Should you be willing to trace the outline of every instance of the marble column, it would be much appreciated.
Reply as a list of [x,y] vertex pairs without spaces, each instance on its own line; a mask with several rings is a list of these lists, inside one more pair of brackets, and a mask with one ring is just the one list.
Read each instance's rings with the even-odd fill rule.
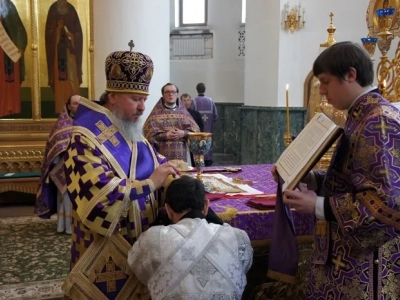
[[133,50],[147,54],[152,58],[154,65],[154,72],[150,87],[150,94],[146,103],[146,109],[144,117],[146,118],[162,94],[160,91],[162,86],[169,81],[170,75],[170,48],[169,44],[170,22],[170,12],[169,1],[163,0],[154,0],[150,1],[136,0],[120,0],[116,1],[104,0],[95,0],[93,4],[94,34],[94,64],[95,96],[97,100],[104,91],[106,83],[104,69],[104,62],[107,55],[114,51],[122,51],[129,50],[128,42],[133,39],[135,46]]

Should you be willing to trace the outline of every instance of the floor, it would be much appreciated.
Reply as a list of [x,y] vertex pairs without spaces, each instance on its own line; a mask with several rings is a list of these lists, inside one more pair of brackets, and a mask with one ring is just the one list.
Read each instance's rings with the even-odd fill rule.
[[9,217],[31,216],[35,215],[34,214],[34,206],[32,205],[22,204],[12,205],[8,205],[0,204],[0,218]]

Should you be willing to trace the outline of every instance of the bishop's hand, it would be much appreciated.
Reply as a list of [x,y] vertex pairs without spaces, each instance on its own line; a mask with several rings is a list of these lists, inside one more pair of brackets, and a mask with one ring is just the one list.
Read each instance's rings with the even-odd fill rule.
[[162,186],[169,175],[178,176],[179,172],[174,165],[173,165],[169,163],[166,163],[159,166],[154,170],[149,179],[153,181],[155,188],[158,189]]

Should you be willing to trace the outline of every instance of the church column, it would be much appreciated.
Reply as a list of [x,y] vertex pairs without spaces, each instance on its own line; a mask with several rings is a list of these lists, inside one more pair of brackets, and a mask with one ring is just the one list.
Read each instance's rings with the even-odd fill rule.
[[149,113],[162,94],[160,91],[162,86],[169,81],[170,75],[170,48],[169,44],[170,22],[170,14],[169,1],[163,0],[154,0],[150,1],[136,0],[120,0],[116,1],[104,0],[94,0],[93,5],[94,33],[94,64],[95,96],[97,100],[104,91],[106,84],[104,66],[105,59],[108,54],[114,51],[129,51],[128,41],[133,40],[135,46],[132,50],[147,54],[152,58],[154,65],[154,72],[150,87],[150,94],[146,104],[145,118]]
[[299,33],[295,34],[288,33],[283,27],[284,7],[287,0],[268,1],[262,0],[248,0],[246,8],[246,36],[245,71],[245,106],[241,108],[240,141],[241,145],[240,156],[240,164],[274,163],[285,149],[283,138],[286,129],[285,88],[289,82],[290,99],[289,103],[290,109],[290,132],[294,135],[298,134],[304,126],[304,119],[305,109],[292,107],[299,106],[302,94],[297,91],[303,86],[298,84],[299,78],[297,71],[299,67],[297,65],[299,61],[297,57],[299,48],[294,47],[299,39],[303,38]]
[[251,0],[246,2],[246,29],[245,80],[245,105],[258,106],[277,106],[278,102],[279,59],[281,20],[280,1]]

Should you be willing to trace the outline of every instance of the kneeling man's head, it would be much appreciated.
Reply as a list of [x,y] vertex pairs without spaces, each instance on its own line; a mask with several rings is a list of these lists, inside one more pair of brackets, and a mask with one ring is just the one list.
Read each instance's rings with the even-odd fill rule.
[[166,192],[166,198],[165,205],[169,219],[174,223],[176,223],[187,213],[192,210],[200,211],[205,215],[207,215],[209,203],[209,201],[205,196],[205,190],[202,182],[192,177],[183,175],[181,178],[172,181],[168,188]]

